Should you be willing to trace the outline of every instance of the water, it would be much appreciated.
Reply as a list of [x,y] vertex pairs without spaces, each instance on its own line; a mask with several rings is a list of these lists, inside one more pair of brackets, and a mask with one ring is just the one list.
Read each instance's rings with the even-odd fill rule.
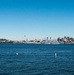
[[[45,45],[39,44],[41,45],[37,44],[0,44],[0,75],[74,75],[74,45]],[[56,53],[56,57],[55,55]]]

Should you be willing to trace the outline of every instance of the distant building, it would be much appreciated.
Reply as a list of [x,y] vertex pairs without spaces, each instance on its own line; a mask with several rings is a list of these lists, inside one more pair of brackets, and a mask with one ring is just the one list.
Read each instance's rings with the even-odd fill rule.
[[52,39],[54,40],[51,40],[51,44],[59,44],[59,43],[56,39]]
[[47,36],[45,40],[44,38],[41,42],[43,44],[49,44],[49,41]]

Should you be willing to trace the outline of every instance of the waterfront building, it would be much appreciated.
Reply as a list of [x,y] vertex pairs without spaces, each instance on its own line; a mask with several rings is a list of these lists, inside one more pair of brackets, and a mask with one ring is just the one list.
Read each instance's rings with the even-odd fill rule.
[[54,40],[51,40],[51,44],[59,44],[59,43],[56,39],[52,39]]

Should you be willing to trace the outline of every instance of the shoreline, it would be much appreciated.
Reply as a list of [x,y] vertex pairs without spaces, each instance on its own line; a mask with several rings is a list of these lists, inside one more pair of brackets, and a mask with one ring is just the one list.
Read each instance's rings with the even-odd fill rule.
[[74,43],[70,43],[70,44],[69,43],[63,44],[51,44],[39,43],[11,43],[3,42],[5,43],[0,43],[1,44],[36,44],[41,45],[41,44],[45,45],[71,45],[72,44],[73,46]]

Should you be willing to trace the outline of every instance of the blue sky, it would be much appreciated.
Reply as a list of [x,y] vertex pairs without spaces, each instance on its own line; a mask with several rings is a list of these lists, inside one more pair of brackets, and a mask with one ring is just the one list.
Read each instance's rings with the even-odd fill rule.
[[[32,39],[39,38],[37,39],[41,38],[50,37],[54,38],[66,36],[74,37],[74,0],[0,0],[0,38],[5,38],[13,40],[21,40],[27,38]],[[26,35],[26,37],[23,36]]]

